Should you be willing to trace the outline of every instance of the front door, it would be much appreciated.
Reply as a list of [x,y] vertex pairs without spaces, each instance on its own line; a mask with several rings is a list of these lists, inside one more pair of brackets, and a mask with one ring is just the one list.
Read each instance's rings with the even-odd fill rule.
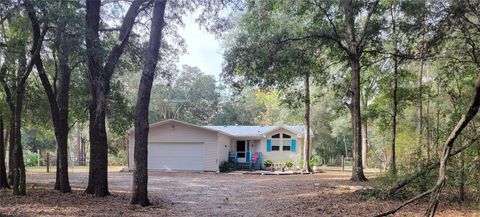
[[236,143],[237,161],[242,163],[246,162],[246,149],[247,149],[246,145],[246,141],[237,141]]

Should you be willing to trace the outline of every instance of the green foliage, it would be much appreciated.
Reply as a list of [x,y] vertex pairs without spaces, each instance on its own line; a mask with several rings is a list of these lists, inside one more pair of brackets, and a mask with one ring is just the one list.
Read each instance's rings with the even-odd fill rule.
[[270,167],[274,164],[273,163],[272,161],[267,159],[267,160],[264,161],[264,166],[266,167]]
[[128,101],[126,97],[122,91],[123,85],[118,81],[111,84],[112,91],[109,98],[110,102],[109,103],[108,115],[107,115],[109,127],[109,131],[115,135],[113,136],[119,137],[123,136],[127,130],[133,126],[134,114],[134,107],[132,102]]
[[21,131],[22,135],[22,144],[25,149],[31,151],[29,152],[35,153],[39,150],[43,152],[46,151],[54,151],[56,147],[56,141],[53,132],[50,130],[40,130],[37,128],[35,128],[26,127]]
[[180,74],[172,79],[168,84],[164,83],[158,83],[153,85],[152,92],[152,96],[149,119],[153,122],[169,119],[177,119],[196,124],[204,125],[214,122],[213,117],[218,113],[218,104],[220,99],[220,95],[217,88],[216,80],[210,75],[205,74],[195,67],[184,66]]
[[284,162],[283,161],[283,165],[288,168],[294,167],[293,166],[293,162],[289,160],[288,160]]
[[219,166],[219,172],[223,172],[222,173],[226,172],[230,172],[234,170],[235,169],[235,165],[233,163],[226,161],[222,161]]
[[28,166],[38,166],[38,162],[40,162],[40,166],[41,166],[45,165],[44,161],[40,157],[38,154],[38,153],[27,150],[24,151],[24,155],[25,165]]

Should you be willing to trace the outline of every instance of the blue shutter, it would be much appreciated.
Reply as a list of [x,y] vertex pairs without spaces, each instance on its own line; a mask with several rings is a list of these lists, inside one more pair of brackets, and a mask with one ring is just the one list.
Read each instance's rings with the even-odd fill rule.
[[291,142],[291,152],[296,152],[296,139],[292,139]]
[[267,143],[266,152],[271,152],[272,150],[272,140],[268,139],[267,138]]

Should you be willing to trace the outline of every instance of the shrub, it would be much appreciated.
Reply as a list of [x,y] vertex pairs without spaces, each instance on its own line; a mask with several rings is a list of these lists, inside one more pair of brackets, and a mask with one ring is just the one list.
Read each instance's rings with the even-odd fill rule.
[[284,162],[284,165],[288,168],[289,168],[293,167],[293,163],[289,160],[288,160]]
[[[39,155],[36,153],[32,152],[28,150],[25,150],[24,153],[24,157],[26,166],[36,166],[38,165]],[[40,165],[44,165],[43,159],[40,159]]]
[[219,172],[228,172],[233,171],[235,166],[234,165],[233,163],[226,161],[222,161],[219,166]]
[[271,167],[273,163],[271,160],[265,160],[264,162],[264,166],[267,167]]

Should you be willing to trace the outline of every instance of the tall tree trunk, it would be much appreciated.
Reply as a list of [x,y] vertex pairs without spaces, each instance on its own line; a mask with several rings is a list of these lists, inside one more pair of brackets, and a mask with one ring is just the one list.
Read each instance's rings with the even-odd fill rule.
[[465,159],[464,152],[462,152],[460,156],[460,168],[461,166],[460,177],[459,194],[459,198],[461,202],[465,201]]
[[304,97],[305,109],[304,118],[305,128],[303,152],[303,169],[301,169],[305,172],[311,172],[310,163],[309,165],[310,157],[310,149],[311,145],[310,134],[310,74],[307,72],[305,75],[304,83],[305,93],[305,99]]
[[[427,91],[426,106],[426,121],[427,139],[426,147],[427,157],[427,162],[430,162],[431,156],[431,145],[432,141],[431,128],[430,108],[430,91]],[[429,69],[427,65],[426,72],[426,77],[429,78]]]
[[351,85],[350,89],[351,99],[350,108],[352,120],[352,137],[353,135],[352,152],[353,158],[352,175],[351,180],[356,181],[365,181],[368,179],[364,176],[362,161],[362,139],[361,130],[362,126],[361,122],[360,93],[360,59],[359,46],[357,43],[355,30],[354,7],[352,0],[344,0],[342,1],[345,14],[346,38],[348,49],[348,55],[351,72]]
[[352,128],[353,141],[352,150],[353,161],[352,170],[352,175],[351,180],[356,181],[367,181],[363,171],[362,158],[362,142],[361,127],[362,129],[360,110],[360,92],[359,83],[360,69],[358,61],[351,61],[352,73],[352,79],[351,88],[352,100],[351,104]]
[[98,110],[96,102],[95,103],[93,98],[89,108],[90,118],[89,130],[90,144],[90,151],[89,180],[87,188],[85,193],[94,194],[98,197],[106,196],[110,194],[108,188],[108,150],[106,133],[105,122],[105,111],[98,111],[99,110],[103,110],[102,107],[98,106]]
[[148,166],[147,162],[148,150],[148,138],[149,128],[148,113],[152,87],[155,73],[155,69],[159,58],[159,51],[162,39],[162,31],[164,24],[164,17],[166,2],[166,0],[155,0],[148,48],[146,54],[146,59],[139,87],[136,105],[135,122],[135,138],[134,155],[135,169],[133,175],[133,192],[131,202],[133,204],[139,204],[142,206],[149,206],[148,193]]
[[394,50],[393,61],[394,65],[393,72],[393,76],[392,99],[392,110],[391,143],[391,149],[390,168],[390,172],[393,177],[397,177],[396,156],[396,139],[397,123],[398,101],[397,93],[398,91],[398,73],[399,61],[397,56],[398,54],[398,41],[397,34],[396,15],[395,13],[397,6],[396,4],[393,4],[390,10],[392,23],[392,34],[394,38]]
[[398,62],[395,56],[394,58],[394,78],[392,92],[392,100],[393,104],[392,113],[392,124],[391,145],[391,155],[390,170],[391,174],[395,177],[397,175],[396,160],[396,140],[397,120],[398,100],[397,96],[398,84]]
[[[14,164],[13,159],[14,161],[13,153],[15,152],[13,152],[15,145],[15,123],[14,119],[15,119],[14,115],[15,111],[13,106],[10,110],[9,125],[10,130],[9,131],[9,138],[8,157],[9,157],[8,162],[8,176],[9,184],[12,185],[13,185],[13,178]],[[13,100],[11,103],[13,104]]]
[[425,120],[426,124],[427,136],[426,146],[427,162],[430,162],[431,156],[431,139],[430,116],[430,98],[429,94],[427,94],[426,105],[426,116]]
[[[21,115],[23,107],[23,101],[25,93],[26,77],[25,80],[21,79],[18,83],[16,90],[15,88],[14,103],[14,129],[13,127],[14,135],[13,160],[13,195],[26,195],[26,178],[24,161],[23,156],[23,149],[21,141]],[[22,75],[27,69],[27,62],[26,57],[24,49],[23,52],[19,60],[18,75]]]
[[[365,120],[363,120],[362,135],[362,140],[363,138],[362,145],[362,165],[364,169],[368,167],[368,122]],[[363,107],[366,108],[366,105]]]
[[419,92],[417,106],[417,123],[418,147],[418,152],[417,154],[420,162],[422,156],[423,134],[423,86],[422,82],[423,76],[424,63],[423,52],[423,48],[421,48],[420,55],[420,68],[418,72],[417,83],[418,90]]
[[114,70],[121,55],[122,55],[141,5],[146,2],[143,0],[134,0],[127,11],[120,28],[119,39],[110,52],[104,65],[103,64],[103,51],[100,43],[99,32],[100,12],[101,0],[90,0],[86,2],[86,30],[87,28],[86,41],[90,90],[89,117],[90,158],[88,185],[85,192],[100,197],[109,195],[108,186],[108,150],[106,126],[106,112],[110,87],[110,83]]
[[[68,107],[71,71],[68,64],[69,62],[68,45],[66,39],[65,27],[66,23],[64,16],[59,23],[59,27],[57,33],[57,39],[59,43],[58,47],[59,71],[57,80],[56,95],[56,101],[58,105],[58,117],[56,131],[58,150],[58,155],[59,163],[57,173],[59,173],[59,177],[60,191],[64,193],[72,191],[69,183],[68,168],[68,136],[69,132],[68,115]],[[65,1],[61,2],[62,7],[67,7]]]
[[5,100],[8,106],[9,112],[10,113],[9,118],[8,142],[8,174],[7,172],[8,183],[13,186],[13,173],[14,169],[13,156],[13,150],[15,146],[15,124],[14,120],[15,116],[15,107],[14,102],[13,95],[7,82],[5,79],[5,76],[7,72],[5,65],[2,65],[1,69],[1,81],[4,93],[5,93]]
[[[27,65],[27,61],[26,57],[25,50],[22,50],[18,64],[17,74],[20,78],[17,83],[13,99],[13,107],[14,105],[13,114],[13,127],[14,146],[12,150],[13,154],[13,169],[12,178],[13,182],[12,186],[14,195],[26,195],[25,168],[25,164],[23,160],[22,133],[21,135],[22,122],[22,118],[23,100],[25,95],[25,91],[26,81],[33,67],[33,63],[31,62]],[[32,60],[37,55],[32,55]],[[34,46],[36,49],[37,47],[35,44]]]
[[[45,72],[42,59],[40,55],[35,56],[34,61],[41,81],[47,96],[49,102],[53,126],[57,144],[57,164],[55,189],[64,193],[71,192],[68,175],[68,159],[67,155],[68,143],[68,100],[70,77],[70,71],[68,65],[68,52],[64,34],[65,34],[66,17],[61,17],[58,26],[55,38],[57,46],[56,48],[59,57],[60,71],[58,74],[58,86],[56,94]],[[39,38],[41,33],[40,26],[34,7],[31,1],[25,0],[25,7],[32,24],[34,38]],[[61,9],[67,7],[65,0],[61,0],[60,5]]]
[[[101,70],[101,65],[103,61],[99,36],[98,32],[99,30],[100,10],[101,2],[98,0],[94,1],[86,1],[86,41],[88,61],[88,68],[90,84],[90,92],[91,98],[89,104],[89,127],[90,149],[90,155],[89,174],[88,185],[85,192],[89,194],[95,194],[98,196],[104,196],[109,195],[108,188],[108,180],[105,180],[105,176],[97,177],[100,175],[107,172],[105,171],[100,171],[101,163],[99,147],[107,144],[102,144],[101,131],[105,132],[106,131],[99,126],[102,123],[101,108],[98,108],[99,112],[97,113],[97,100],[99,93],[99,87],[101,84],[100,78]],[[102,189],[98,189],[98,185],[104,185]]]
[[3,114],[0,113],[0,189],[3,188],[9,188],[8,180],[6,171],[5,158],[5,146],[4,133]]
[[434,153],[438,154],[438,148],[440,145],[440,107],[439,103],[440,99],[440,82],[441,81],[437,80],[437,88],[436,93],[437,91],[436,98],[436,114],[435,139],[436,140],[435,144],[435,148]]

